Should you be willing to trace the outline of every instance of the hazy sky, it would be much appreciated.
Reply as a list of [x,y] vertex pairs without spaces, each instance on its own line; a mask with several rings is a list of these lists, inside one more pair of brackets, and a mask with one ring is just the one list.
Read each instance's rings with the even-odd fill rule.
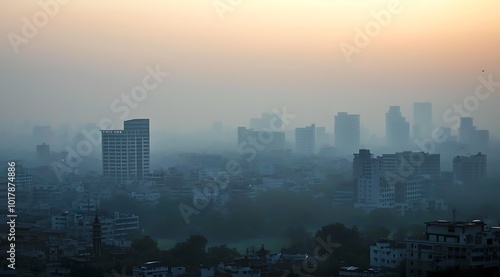
[[[0,125],[2,129],[19,124],[60,124],[66,122],[97,122],[105,116],[121,125],[121,113],[112,112],[111,104],[123,94],[129,95],[148,73],[145,68],[158,66],[171,74],[130,112],[128,118],[149,117],[153,129],[188,130],[210,127],[213,121],[219,120],[232,125],[248,125],[249,118],[285,106],[297,116],[290,127],[304,126],[314,123],[332,130],[333,116],[340,111],[360,113],[363,126],[378,134],[384,134],[384,117],[389,105],[401,105],[403,114],[412,120],[411,102],[432,101],[435,107],[434,120],[436,124],[444,124],[441,118],[444,111],[474,93],[480,75],[492,75],[493,80],[500,81],[500,1],[496,0],[400,0],[401,11],[391,16],[390,22],[371,38],[369,43],[351,56],[352,62],[348,63],[340,48],[341,43],[353,44],[357,28],[363,29],[374,20],[372,11],[386,10],[390,1],[366,0],[243,0],[231,10],[225,12],[223,21],[213,5],[214,0],[114,0],[98,1],[68,0],[49,16],[45,25],[38,25],[36,33],[17,45],[17,55],[12,42],[13,34],[23,38],[24,19],[43,21],[43,10],[38,1],[4,0],[0,5]],[[479,108],[472,114],[478,127],[490,129],[493,135],[500,136],[499,108],[500,104],[500,86],[487,100],[479,101]]]

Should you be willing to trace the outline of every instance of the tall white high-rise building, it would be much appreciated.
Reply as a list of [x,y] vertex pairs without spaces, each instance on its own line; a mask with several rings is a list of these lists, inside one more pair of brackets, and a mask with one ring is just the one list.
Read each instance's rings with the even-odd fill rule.
[[119,184],[124,184],[133,181],[139,181],[144,180],[145,175],[150,172],[150,136],[149,119],[132,119],[124,122],[124,130],[102,130],[102,146],[103,176],[113,178]]

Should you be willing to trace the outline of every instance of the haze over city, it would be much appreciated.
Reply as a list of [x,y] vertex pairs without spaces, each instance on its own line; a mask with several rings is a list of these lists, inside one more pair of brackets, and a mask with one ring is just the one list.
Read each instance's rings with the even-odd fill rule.
[[[496,13],[500,3],[492,1],[461,1],[457,3],[446,1],[401,1],[401,10],[359,54],[353,54],[351,64],[347,63],[338,45],[343,42],[352,44],[357,28],[363,29],[373,18],[370,12],[386,9],[388,1],[274,1],[270,4],[259,1],[243,1],[220,20],[210,1],[126,1],[109,1],[105,3],[70,1],[26,44],[19,44],[19,53],[15,53],[8,38],[1,41],[1,87],[3,98],[1,109],[1,124],[14,133],[16,126],[69,124],[92,122],[116,115],[109,109],[112,102],[141,82],[147,66],[159,65],[162,70],[170,73],[169,77],[130,113],[129,118],[151,117],[152,130],[190,131],[209,128],[214,120],[233,126],[247,124],[247,119],[286,105],[297,117],[290,127],[295,128],[312,122],[331,129],[333,115],[342,110],[361,114],[364,127],[371,133],[382,136],[383,117],[388,105],[400,105],[405,116],[412,120],[411,102],[432,102],[435,108],[434,117],[436,124],[443,123],[442,113],[474,93],[480,74],[500,75],[498,65],[500,61],[498,28],[500,21]],[[22,17],[30,18],[41,8],[34,2],[9,1],[3,4],[1,32],[21,34]],[[491,131],[493,137],[498,138],[500,125],[493,115],[500,102],[499,97],[492,97],[482,102],[473,115],[478,125]],[[116,125],[122,120],[114,118]]]
[[417,276],[500,276],[500,111],[500,2],[496,0],[431,1],[427,0],[229,0],[189,1],[159,0],[127,1],[40,0],[36,1],[3,1],[0,5],[0,170],[0,217],[8,222],[0,227],[0,276],[93,276],[232,277]]

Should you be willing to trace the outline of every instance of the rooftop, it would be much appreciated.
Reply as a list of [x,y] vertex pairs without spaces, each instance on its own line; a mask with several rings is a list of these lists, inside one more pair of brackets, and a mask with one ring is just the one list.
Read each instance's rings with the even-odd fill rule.
[[436,220],[438,221],[425,222],[426,225],[443,226],[449,226],[451,225],[459,227],[474,226],[483,225],[487,225],[481,220],[473,220],[468,222],[464,221],[458,221],[440,220]]

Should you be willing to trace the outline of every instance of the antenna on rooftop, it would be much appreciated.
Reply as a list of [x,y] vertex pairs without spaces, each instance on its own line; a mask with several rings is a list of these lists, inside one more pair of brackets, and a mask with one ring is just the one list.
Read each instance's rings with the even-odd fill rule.
[[456,220],[456,211],[457,211],[455,207],[453,209],[453,222],[457,221]]

